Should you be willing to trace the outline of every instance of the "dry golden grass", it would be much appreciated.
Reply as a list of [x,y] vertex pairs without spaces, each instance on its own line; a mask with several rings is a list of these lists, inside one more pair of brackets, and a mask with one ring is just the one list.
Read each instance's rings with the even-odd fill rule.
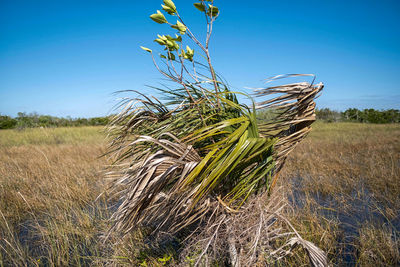
[[0,130],[0,147],[20,146],[25,145],[58,145],[62,144],[75,145],[83,144],[90,145],[88,144],[100,145],[104,143],[103,127],[65,127],[61,128],[36,128],[17,130]]
[[0,205],[1,209],[7,218],[15,217],[15,213],[20,214],[26,214],[30,211],[35,212],[45,211],[52,206],[62,207],[65,208],[72,203],[75,205],[84,205],[93,200],[99,192],[101,179],[98,179],[102,166],[96,158],[102,152],[101,147],[82,145],[77,146],[71,145],[61,145],[57,146],[42,145],[38,146],[20,146],[3,148],[0,157],[0,171],[2,178],[0,190]]
[[[400,212],[400,125],[396,124],[386,125],[378,125],[351,123],[317,123],[308,138],[296,148],[290,156],[283,171],[281,183],[292,185],[290,198],[295,207],[291,214],[295,226],[299,229],[306,239],[316,243],[330,254],[331,263],[335,263],[341,265],[345,263],[366,266],[377,263],[376,256],[380,250],[386,257],[378,257],[382,265],[400,264],[399,250]],[[365,242],[374,235],[377,239],[376,246],[372,246],[373,241]],[[383,242],[379,235],[386,237],[386,246],[379,245]],[[373,254],[365,252],[373,250]],[[386,249],[391,246],[391,250]]]
[[[111,247],[101,242],[103,231],[108,228],[111,210],[103,200],[94,201],[104,188],[102,171],[107,160],[98,157],[104,152],[104,134],[100,132],[101,128],[31,129],[20,131],[0,131],[0,266],[48,265],[52,266],[121,264],[138,265],[148,261],[137,243],[127,242]],[[363,266],[387,266],[400,264],[399,250],[400,170],[400,125],[376,125],[345,123],[317,123],[310,135],[291,154],[281,174],[280,182],[289,189],[289,198],[295,207],[287,211],[292,223],[304,238],[315,243],[328,252],[331,263],[341,266],[345,263]],[[287,260],[286,265],[308,265],[307,256],[296,252],[293,257]],[[161,254],[151,260],[161,265],[170,256]]]
[[346,194],[354,190],[354,186],[358,185],[356,189],[364,187],[381,200],[398,207],[400,203],[400,161],[400,128],[398,124],[386,125],[378,125],[347,123],[338,123],[332,124],[318,123],[309,138],[302,143],[291,155],[285,170],[287,174],[310,178],[304,179],[303,186],[309,190],[326,194],[340,196],[340,193]]
[[360,252],[357,264],[364,266],[395,266],[399,264],[400,254],[399,250],[400,246],[400,239],[393,239],[392,234],[392,229],[384,226],[382,227],[374,227],[366,226],[360,228],[359,248]]
[[0,131],[0,233],[2,237],[0,241],[0,265],[13,265],[17,266],[47,264],[60,266],[64,265],[84,263],[86,257],[98,254],[98,236],[100,232],[99,224],[103,223],[108,216],[104,212],[101,201],[93,202],[103,189],[102,171],[106,160],[98,158],[103,152],[103,142],[104,136],[99,132],[102,128],[61,128],[59,129],[30,129],[22,131]]

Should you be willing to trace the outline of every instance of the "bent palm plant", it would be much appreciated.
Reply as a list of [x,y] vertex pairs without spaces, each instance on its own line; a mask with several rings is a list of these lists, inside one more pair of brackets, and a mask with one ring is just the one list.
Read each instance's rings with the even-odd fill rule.
[[[109,133],[112,138],[109,151],[113,156],[115,169],[108,176],[113,179],[112,190],[121,203],[112,217],[114,223],[111,231],[126,234],[134,228],[142,225],[151,226],[154,233],[174,233],[209,215],[217,207],[222,207],[225,212],[232,213],[238,212],[250,196],[256,193],[270,190],[288,154],[305,136],[309,132],[311,123],[315,120],[314,109],[314,99],[323,86],[306,83],[296,83],[280,86],[256,89],[254,97],[266,97],[270,94],[282,94],[277,97],[255,104],[252,97],[242,93],[231,91],[226,82],[216,74],[212,66],[208,48],[213,24],[219,14],[219,10],[209,0],[194,4],[196,8],[205,14],[208,29],[205,44],[201,43],[185,24],[172,1],[164,0],[163,10],[178,19],[176,24],[170,24],[160,11],[150,17],[159,24],[168,24],[179,32],[174,37],[167,35],[159,35],[155,41],[164,48],[164,54],[160,54],[160,61],[165,64],[165,69],[159,66],[152,50],[142,47],[146,51],[150,53],[156,67],[162,75],[179,85],[176,89],[153,88],[163,97],[163,102],[154,97],[148,97],[138,91],[132,91],[137,97],[123,100],[119,107],[124,107],[109,125]],[[184,38],[195,42],[204,57],[205,63],[194,61],[194,50],[188,46],[182,50]],[[269,121],[257,121],[257,110],[274,110],[276,117]],[[237,95],[248,98],[251,102],[250,106],[238,102]]]

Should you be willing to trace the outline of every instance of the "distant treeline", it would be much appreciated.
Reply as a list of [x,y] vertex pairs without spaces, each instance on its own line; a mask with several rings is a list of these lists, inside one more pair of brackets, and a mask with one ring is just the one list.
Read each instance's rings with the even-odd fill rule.
[[343,112],[331,110],[328,108],[321,109],[317,109],[316,112],[317,120],[322,120],[328,122],[348,121],[366,123],[400,123],[400,111],[396,109],[381,110],[369,109],[365,109],[361,110],[354,108],[347,109]]
[[[46,115],[39,115],[36,113],[31,113],[19,112],[17,117],[4,116],[0,115],[0,129],[4,129],[44,127],[65,127],[88,126],[92,126],[107,125],[111,116],[87,118],[73,118],[69,117],[63,118]],[[317,120],[321,120],[327,122],[340,122],[347,121],[367,123],[400,123],[400,111],[396,109],[381,110],[369,109],[359,110],[355,108],[348,109],[344,112],[332,110],[328,108],[316,109]],[[258,118],[261,120],[272,120],[278,115],[274,112],[266,110],[258,113]]]
[[72,117],[62,118],[53,116],[45,115],[40,115],[33,113],[28,114],[23,112],[19,112],[17,117],[4,116],[0,115],[0,129],[12,129],[17,128],[21,129],[23,128],[46,127],[66,127],[87,126],[91,126],[106,125],[109,121],[109,117],[80,118],[70,118]]
[[[369,109],[359,110],[355,108],[351,108],[344,111],[335,111],[328,108],[323,108],[321,109],[316,109],[317,120],[328,122],[347,122],[376,123],[400,123],[400,111],[395,109],[381,110]],[[263,110],[257,114],[259,120],[272,120],[280,114],[271,110]]]

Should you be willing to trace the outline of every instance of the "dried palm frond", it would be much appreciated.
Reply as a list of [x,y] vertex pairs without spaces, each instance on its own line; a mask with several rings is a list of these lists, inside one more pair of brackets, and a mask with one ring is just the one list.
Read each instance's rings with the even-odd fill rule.
[[[112,173],[116,175],[122,174],[123,175],[114,182],[116,186],[125,185],[125,190],[117,193],[121,195],[122,203],[114,214],[112,218],[115,222],[114,228],[118,231],[126,233],[145,219],[150,216],[155,216],[160,217],[166,212],[156,215],[155,210],[159,212],[161,211],[154,208],[153,203],[157,203],[161,198],[171,195],[163,192],[177,179],[184,179],[188,173],[190,173],[200,160],[199,156],[192,146],[164,139],[157,139],[147,136],[139,136],[136,140],[128,145],[135,147],[131,152],[135,154],[135,163],[131,165],[121,173]],[[173,135],[163,134],[174,139]]]
[[289,247],[290,245],[292,249],[293,248],[298,245],[302,246],[307,252],[308,256],[309,256],[311,265],[317,267],[322,267],[327,266],[327,258],[326,253],[319,248],[315,246],[312,242],[305,240],[299,236],[295,236],[297,237],[292,237],[287,244]]
[[[257,110],[272,109],[279,115],[272,121],[263,123],[259,126],[261,134],[265,136],[278,137],[278,141],[275,146],[276,174],[281,169],[287,156],[296,146],[311,130],[311,124],[316,120],[315,109],[315,103],[314,101],[318,94],[324,88],[322,83],[315,85],[305,82],[300,82],[264,88],[259,88],[255,89],[255,97],[259,98],[275,94],[277,96],[271,99],[257,103]],[[280,75],[269,79],[270,82],[278,79],[302,76],[312,76],[315,80],[315,76],[310,74],[292,74],[288,75]]]
[[[274,156],[276,163],[274,178],[271,184],[271,188],[275,185],[279,176],[279,172],[283,166],[288,155],[307,135],[311,130],[311,124],[316,120],[315,109],[315,99],[324,87],[322,83],[316,84],[305,82],[300,82],[264,88],[259,88],[255,89],[255,97],[258,98],[276,94],[280,95],[271,99],[257,103],[257,110],[273,110],[277,115],[272,121],[266,122],[260,124],[260,133],[266,136],[277,137],[278,141],[275,145],[275,152]],[[302,76],[313,76],[315,81],[315,76],[311,74],[292,74],[288,75],[279,75],[269,79],[269,82],[278,79]]]
[[[257,197],[252,197],[250,201],[245,205],[241,211],[232,215],[228,214],[220,207],[216,207],[210,218],[207,218],[201,226],[196,229],[197,232],[190,237],[184,250],[181,254],[183,266],[187,264],[183,259],[190,259],[194,266],[210,266],[210,259],[224,259],[228,260],[231,266],[259,266],[272,265],[286,256],[291,254],[296,246],[300,246],[305,250],[309,257],[311,266],[327,266],[327,259],[326,254],[312,243],[303,239],[284,216],[284,210],[287,204],[287,199],[284,192],[284,188],[280,187],[275,190],[271,195],[265,193]],[[222,247],[228,247],[225,251]]]

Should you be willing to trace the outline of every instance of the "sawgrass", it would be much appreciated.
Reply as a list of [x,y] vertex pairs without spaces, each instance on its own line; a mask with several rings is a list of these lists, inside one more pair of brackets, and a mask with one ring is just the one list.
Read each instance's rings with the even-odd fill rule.
[[104,159],[98,158],[104,152],[102,142],[104,135],[99,132],[102,128],[87,127],[83,128],[27,129],[22,131],[10,130],[0,131],[0,249],[0,266],[49,265],[56,266],[79,265],[94,261],[90,257],[99,257],[102,245],[98,238],[109,215],[103,200],[94,201],[103,188],[102,171],[105,164]]
[[[145,245],[129,242],[113,247],[103,243],[101,237],[110,225],[108,219],[114,209],[101,198],[95,201],[104,188],[103,169],[107,162],[105,158],[98,157],[105,152],[103,128],[93,127],[82,128],[27,129],[22,132],[14,130],[0,131],[0,266],[79,265],[126,264],[130,265],[174,263],[164,251],[150,259],[137,248]],[[294,226],[304,238],[314,243],[326,251],[332,264],[340,265],[349,264],[387,266],[399,264],[399,257],[400,159],[400,124],[378,125],[351,123],[317,123],[310,135],[292,152],[282,171],[279,182],[287,188],[293,208],[287,210],[287,214]],[[299,251],[286,261],[287,265],[307,266],[308,257]]]
[[282,183],[289,186],[289,196],[294,207],[291,214],[295,226],[304,237],[327,251],[332,264],[369,266],[373,265],[386,266],[400,264],[399,250],[400,220],[400,124],[394,124],[376,125],[355,123],[325,123],[317,122],[314,126],[309,137],[292,152],[282,173]]
[[19,130],[18,129],[0,130],[0,147],[7,147],[27,145],[50,145],[69,144],[69,145],[82,143],[87,144],[101,144],[104,140],[104,135],[102,132],[104,127],[98,126],[100,127],[79,127],[73,128],[69,127],[51,128],[27,128]]

